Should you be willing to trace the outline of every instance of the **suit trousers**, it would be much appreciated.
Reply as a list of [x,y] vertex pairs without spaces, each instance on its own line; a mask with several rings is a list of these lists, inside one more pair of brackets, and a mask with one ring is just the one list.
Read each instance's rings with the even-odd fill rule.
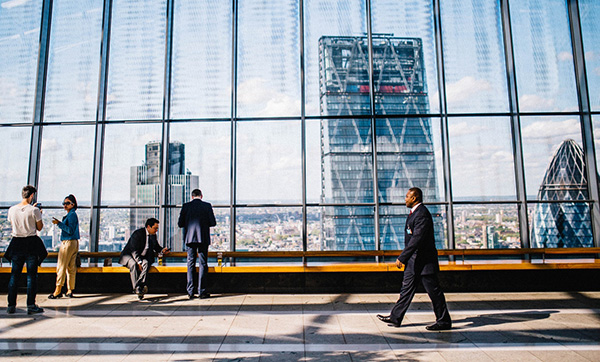
[[65,278],[67,282],[67,288],[71,291],[75,289],[76,267],[76,258],[79,245],[77,240],[62,240],[57,260],[57,275],[56,286],[60,288],[65,284]]
[[34,306],[37,292],[37,282],[38,272],[37,257],[32,254],[18,254],[12,256],[12,265],[11,274],[8,286],[8,306],[16,306],[17,298],[17,291],[18,285],[24,264],[27,264],[27,306]]
[[187,245],[187,287],[186,287],[188,295],[194,295],[194,275],[196,264],[196,259],[199,258],[198,285],[197,291],[199,296],[200,295],[206,292],[206,277],[208,274],[208,249],[209,245],[206,243],[202,243],[198,244],[193,244]]
[[151,264],[147,259],[141,259],[142,270],[139,271],[137,263],[134,258],[129,255],[124,255],[123,258],[126,261],[123,265],[129,268],[131,281],[134,292],[137,292],[137,288],[143,288],[146,284],[146,280],[148,271]]
[[399,299],[391,311],[390,315],[391,321],[400,325],[406,313],[415,294],[418,283],[422,283],[432,302],[437,323],[447,325],[452,323],[447,307],[446,301],[438,279],[437,274],[421,275],[417,275],[412,271],[405,271]]

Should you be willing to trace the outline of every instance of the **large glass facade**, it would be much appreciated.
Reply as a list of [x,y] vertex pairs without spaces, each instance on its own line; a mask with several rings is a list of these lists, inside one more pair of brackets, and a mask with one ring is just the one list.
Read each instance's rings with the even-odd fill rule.
[[[62,216],[61,200],[71,192],[78,198],[83,250],[118,251],[149,216],[162,219],[160,242],[176,251],[183,250],[181,230],[176,225],[182,203],[189,201],[191,189],[201,188],[204,200],[213,203],[218,224],[213,230],[213,251],[392,250],[404,248],[405,194],[409,187],[420,187],[434,219],[436,245],[441,248],[598,247],[600,224],[591,210],[600,206],[591,189],[597,187],[600,89],[597,2],[589,0],[507,1],[414,0],[409,2],[386,0],[185,1],[177,0],[49,0],[45,1],[0,1],[0,151],[5,157],[0,158],[0,252],[10,238],[5,211],[20,200],[20,188],[29,181],[39,187],[38,200],[46,205],[45,218]],[[49,249],[55,248],[55,230],[50,225],[41,233]],[[581,32],[573,35],[571,21],[580,21]],[[590,107],[577,99],[587,93]],[[585,64],[585,73],[574,64]]]

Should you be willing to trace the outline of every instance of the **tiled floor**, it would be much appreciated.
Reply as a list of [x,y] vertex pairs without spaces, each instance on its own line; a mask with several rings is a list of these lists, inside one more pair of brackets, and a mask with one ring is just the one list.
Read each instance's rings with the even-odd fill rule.
[[145,300],[139,302],[134,295],[78,295],[73,299],[47,300],[45,296],[38,296],[38,303],[47,310],[43,315],[30,316],[26,314],[24,294],[19,296],[17,314],[6,315],[6,293],[0,296],[0,360],[113,361],[385,361],[600,361],[600,293],[565,292],[559,293],[474,293],[446,294],[455,326],[451,331],[431,332],[424,329],[434,318],[427,295],[418,294],[401,328],[392,328],[377,320],[376,314],[388,312],[398,295],[392,294],[272,295],[219,295],[209,299],[188,300],[185,295],[147,295]]

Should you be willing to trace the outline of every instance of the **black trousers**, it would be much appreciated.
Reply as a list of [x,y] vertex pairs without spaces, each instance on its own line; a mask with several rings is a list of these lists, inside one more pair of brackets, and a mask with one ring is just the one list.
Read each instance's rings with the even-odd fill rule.
[[393,322],[400,325],[406,313],[415,294],[419,282],[421,281],[432,302],[437,323],[447,325],[452,323],[447,307],[446,301],[438,279],[437,274],[423,275],[416,275],[412,270],[405,270],[404,276],[399,298],[397,302],[390,313],[390,317]]
[[209,246],[208,243],[202,243],[200,244],[193,244],[187,245],[187,285],[186,287],[188,295],[194,295],[194,275],[196,263],[196,259],[199,259],[198,280],[198,289],[197,287],[198,296],[206,292],[208,269],[208,250]]

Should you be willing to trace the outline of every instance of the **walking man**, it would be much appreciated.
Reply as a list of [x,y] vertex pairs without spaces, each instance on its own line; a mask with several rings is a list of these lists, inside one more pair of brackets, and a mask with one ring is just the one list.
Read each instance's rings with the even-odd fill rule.
[[380,320],[394,327],[400,327],[405,314],[414,296],[418,283],[422,283],[432,302],[436,319],[435,323],[426,327],[426,329],[435,331],[451,329],[452,324],[443,292],[439,285],[437,274],[439,270],[439,266],[435,244],[433,221],[431,214],[422,203],[423,197],[422,191],[418,188],[414,187],[407,192],[405,199],[406,206],[411,209],[406,222],[405,235],[405,248],[397,259],[396,264],[399,269],[405,264],[403,281],[399,299],[388,316],[376,315]]
[[37,235],[37,231],[42,230],[43,226],[41,210],[37,207],[37,203],[32,205],[33,200],[37,191],[34,186],[28,185],[22,188],[22,201],[18,204],[11,207],[8,211],[8,220],[11,224],[12,228],[12,239],[5,253],[5,258],[12,262],[12,266],[10,279],[8,287],[8,302],[7,313],[12,314],[16,312],[17,288],[24,264],[27,264],[27,313],[32,314],[41,313],[45,311],[35,304],[37,289],[37,283],[38,267],[47,256],[47,252],[42,241]]
[[211,204],[206,202],[202,201],[202,192],[198,189],[194,189],[191,194],[193,200],[183,205],[178,221],[178,226],[183,228],[183,234],[184,242],[187,247],[187,292],[189,300],[194,298],[194,282],[193,278],[196,265],[196,260],[199,255],[199,262],[198,285],[197,291],[200,299],[211,297],[206,288],[206,277],[208,273],[208,250],[210,243],[210,227],[217,225]]

